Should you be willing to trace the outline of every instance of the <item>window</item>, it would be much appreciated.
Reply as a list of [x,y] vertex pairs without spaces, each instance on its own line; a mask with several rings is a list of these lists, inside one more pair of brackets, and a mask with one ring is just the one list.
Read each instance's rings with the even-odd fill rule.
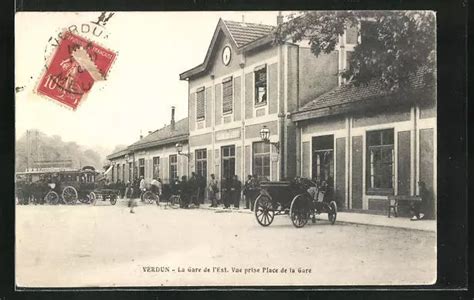
[[259,178],[263,177],[269,180],[270,178],[270,144],[263,142],[254,142],[253,145],[253,173]]
[[233,84],[232,77],[230,77],[223,82],[223,113],[232,113],[233,109]]
[[111,173],[111,181],[114,182],[114,170],[115,172],[114,168],[115,170],[114,166],[112,166]]
[[389,193],[393,192],[394,172],[394,133],[392,128],[387,130],[380,130],[367,132],[366,136],[367,146],[367,190],[370,191],[384,192]]
[[143,158],[139,159],[139,163],[138,174],[139,177],[143,176],[144,178],[145,170],[145,160],[146,159]]
[[129,174],[128,178],[129,182],[132,182],[133,176],[133,163],[131,162],[129,162],[128,171],[129,172],[128,176]]
[[205,149],[195,150],[196,162],[195,161],[196,167],[196,174],[199,175],[203,176],[205,179],[207,176],[207,150]]
[[198,88],[196,99],[196,118],[199,122],[199,120],[203,120],[205,117],[205,94],[204,96],[205,91],[204,87],[199,89]]
[[160,174],[159,170],[160,166],[160,157],[153,157],[153,178],[157,179],[158,177],[159,179]]
[[255,104],[261,104],[266,103],[267,99],[267,80],[266,75],[267,73],[266,66],[264,66],[254,71],[255,81]]
[[169,174],[170,180],[173,180],[178,178],[177,163],[177,156],[176,154],[174,155],[170,155],[169,158]]
[[222,178],[227,178],[231,177],[235,175],[235,147],[236,146],[233,145],[229,146],[223,146],[222,149]]
[[313,153],[312,162],[312,176],[316,181],[320,183],[324,181],[329,183],[334,177],[334,162],[333,158],[334,144],[334,136],[332,135],[313,137],[312,142]]

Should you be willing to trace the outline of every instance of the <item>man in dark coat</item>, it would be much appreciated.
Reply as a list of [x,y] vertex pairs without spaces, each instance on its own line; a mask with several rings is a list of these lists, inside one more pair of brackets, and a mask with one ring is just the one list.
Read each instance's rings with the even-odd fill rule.
[[200,174],[198,174],[197,177],[198,189],[199,187],[198,201],[200,204],[204,204],[205,192],[207,184],[206,182],[206,178]]
[[181,178],[181,182],[179,184],[179,189],[181,192],[181,207],[183,208],[187,208],[189,207],[190,199],[190,193],[191,187],[190,189],[190,184],[188,181],[186,176],[182,176]]
[[239,182],[238,177],[239,176],[235,175],[233,177],[231,189],[231,196],[234,207],[234,209],[238,209],[240,204],[241,195],[241,191],[242,185],[240,181]]
[[231,196],[232,186],[232,178],[230,177],[226,177],[222,182],[222,198],[224,206],[224,208],[229,208],[232,200],[232,194]]

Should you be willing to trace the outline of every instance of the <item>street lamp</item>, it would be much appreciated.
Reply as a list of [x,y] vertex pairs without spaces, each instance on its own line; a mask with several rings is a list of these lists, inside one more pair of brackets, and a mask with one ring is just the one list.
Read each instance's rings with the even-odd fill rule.
[[180,143],[177,143],[176,145],[176,149],[178,154],[181,155],[185,156],[189,158],[190,154],[188,153],[182,153],[183,147],[184,146]]
[[279,142],[271,142],[270,139],[270,129],[268,128],[264,125],[260,131],[260,136],[262,141],[265,143],[273,145],[276,149],[279,154],[280,145]]

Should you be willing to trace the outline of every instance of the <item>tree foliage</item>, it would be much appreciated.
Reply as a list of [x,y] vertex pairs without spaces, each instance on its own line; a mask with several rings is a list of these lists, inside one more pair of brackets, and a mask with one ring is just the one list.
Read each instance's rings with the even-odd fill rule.
[[426,73],[431,74],[435,71],[436,57],[436,26],[435,13],[427,11],[310,11],[290,16],[289,21],[282,24],[277,28],[275,35],[275,42],[280,43],[288,39],[294,42],[308,41],[312,52],[316,56],[334,51],[339,39],[345,29],[353,27],[360,28],[359,33],[361,37],[348,61],[349,67],[341,73],[342,77],[349,80],[356,85],[365,84],[375,79],[380,80],[384,88],[391,89],[402,88],[406,86],[410,77],[422,69]]
[[59,135],[49,136],[39,131],[33,130],[32,129],[28,147],[26,133],[19,137],[16,142],[16,162],[15,167],[16,171],[25,171],[28,159],[28,151],[30,154],[30,162],[37,160],[49,160],[53,161],[58,160],[72,160],[73,168],[78,168],[86,166],[93,166],[97,169],[101,169],[103,164],[104,158],[103,156],[93,149],[88,149],[74,142],[69,142],[63,141]]

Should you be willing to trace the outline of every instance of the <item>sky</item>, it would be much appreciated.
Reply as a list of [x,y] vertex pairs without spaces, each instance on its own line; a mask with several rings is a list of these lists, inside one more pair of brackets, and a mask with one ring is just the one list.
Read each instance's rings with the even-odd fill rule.
[[[74,141],[82,145],[90,147],[98,146],[111,149],[120,144],[128,145],[139,139],[140,133],[144,135],[170,123],[171,106],[176,106],[176,120],[187,117],[187,81],[179,81],[179,74],[202,63],[219,19],[242,21],[242,16],[248,22],[276,25],[277,11],[253,12],[116,12],[106,25],[106,30],[97,41],[104,46],[119,53],[106,81],[95,83],[85,99],[74,112],[35,93],[35,87],[44,70],[45,60],[52,51],[47,39],[57,34],[64,28],[75,25],[80,28],[81,24],[97,20],[100,12],[18,12],[15,17],[15,86],[22,89],[16,93],[16,134],[18,139],[27,129],[37,129],[49,135],[59,135],[66,141]],[[81,34],[87,38],[90,34]]]

